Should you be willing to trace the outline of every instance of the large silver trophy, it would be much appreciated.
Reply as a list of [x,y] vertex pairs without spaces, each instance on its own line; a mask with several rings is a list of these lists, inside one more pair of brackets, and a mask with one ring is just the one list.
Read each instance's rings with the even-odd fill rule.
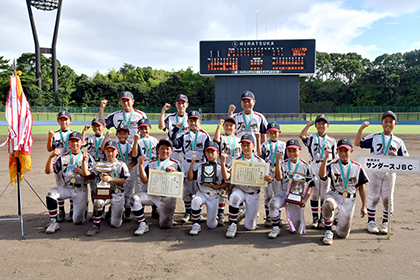
[[306,181],[306,176],[302,174],[296,173],[294,174],[293,175],[292,180],[289,181],[287,190],[288,190],[286,198],[286,202],[294,204],[301,204],[301,203],[304,199],[305,194],[308,187],[308,183]]
[[[96,189],[94,199],[112,199],[112,192],[111,183],[109,182],[103,182],[102,180],[96,185]],[[106,174],[110,175],[113,171],[115,171],[116,167],[114,164],[110,163],[97,163],[95,167],[95,169],[100,175],[101,180],[103,175]]]

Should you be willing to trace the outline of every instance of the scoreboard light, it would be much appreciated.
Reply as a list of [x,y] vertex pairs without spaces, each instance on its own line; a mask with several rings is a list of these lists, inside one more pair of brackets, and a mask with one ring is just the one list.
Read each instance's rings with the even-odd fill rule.
[[304,39],[300,40],[248,40],[226,41],[200,41],[200,75],[222,75],[313,75],[315,72],[315,62],[316,56],[315,43],[315,39]]

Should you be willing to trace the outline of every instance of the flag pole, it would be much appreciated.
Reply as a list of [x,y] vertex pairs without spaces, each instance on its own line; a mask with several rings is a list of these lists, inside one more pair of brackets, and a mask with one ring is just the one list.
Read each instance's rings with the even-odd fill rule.
[[[23,218],[22,206],[21,187],[21,179],[20,181],[21,173],[21,168],[20,161],[16,150],[14,153],[14,158],[16,163],[17,173],[17,182],[18,202],[18,214],[20,222],[21,228],[21,233],[23,239],[24,237]],[[16,62],[14,58],[13,63],[13,76],[16,77],[17,75],[16,66]]]

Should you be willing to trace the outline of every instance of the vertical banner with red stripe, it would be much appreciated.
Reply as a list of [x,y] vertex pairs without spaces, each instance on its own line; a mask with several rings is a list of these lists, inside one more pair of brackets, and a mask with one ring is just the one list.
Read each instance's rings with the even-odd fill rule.
[[9,130],[8,137],[4,143],[0,145],[1,147],[8,143],[9,157],[9,166],[10,180],[12,185],[16,184],[17,180],[17,167],[16,158],[19,158],[21,175],[21,180],[23,180],[23,174],[32,170],[30,153],[33,142],[32,133],[31,134],[33,121],[29,104],[23,92],[22,86],[18,75],[10,77],[10,88],[8,97],[6,103],[6,107],[5,114]]

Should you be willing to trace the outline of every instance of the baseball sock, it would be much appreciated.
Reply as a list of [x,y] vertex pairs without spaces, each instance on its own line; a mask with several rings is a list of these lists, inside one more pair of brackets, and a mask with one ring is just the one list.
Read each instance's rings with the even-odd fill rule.
[[65,213],[64,202],[64,200],[58,200],[59,212],[61,213]]
[[192,219],[193,223],[200,223],[200,218],[201,208],[198,210],[191,209],[193,210],[191,210],[192,214]]
[[388,212],[385,210],[383,210],[383,219],[382,223],[384,223],[388,222]]
[[329,221],[325,221],[325,229],[328,230],[333,231],[332,227],[333,221],[333,220]]
[[57,219],[57,200],[55,200],[49,197],[46,197],[46,202],[49,213],[50,218],[54,218]]
[[236,207],[229,205],[229,222],[232,223],[237,223],[237,220],[239,212],[239,207]]
[[100,210],[94,210],[93,215],[93,224],[97,226],[99,229],[101,225],[101,220],[102,212],[104,211]]
[[267,219],[269,216],[269,207],[268,203],[264,203],[264,205],[266,217]]
[[184,201],[185,211],[186,214],[191,214],[191,201]]
[[282,226],[280,222],[280,215],[274,218],[273,219],[272,217],[273,227],[275,226],[282,227]]
[[144,222],[146,222],[144,212],[144,208],[143,206],[140,210],[134,211],[133,212],[134,216],[135,214],[136,219],[139,223]]
[[218,209],[218,214],[224,214],[225,207],[225,203],[220,203]]
[[319,205],[318,200],[310,200],[310,202],[312,214],[313,219],[318,219],[318,209]]
[[368,208],[367,210],[368,216],[368,223],[371,221],[375,221],[376,210],[373,210]]

